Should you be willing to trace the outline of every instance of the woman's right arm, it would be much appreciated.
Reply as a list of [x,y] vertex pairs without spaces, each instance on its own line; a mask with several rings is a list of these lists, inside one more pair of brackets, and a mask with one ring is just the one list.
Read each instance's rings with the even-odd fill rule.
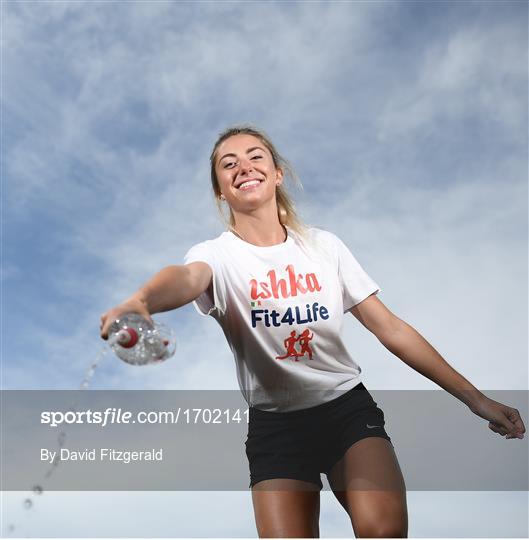
[[182,306],[194,300],[208,288],[212,279],[212,272],[210,266],[204,262],[194,262],[184,265],[176,265],[165,267],[127,300],[104,313],[101,317],[100,334],[103,339],[108,339],[108,330],[111,324],[124,313],[134,312],[139,314],[148,320],[151,320],[150,314],[172,310]]

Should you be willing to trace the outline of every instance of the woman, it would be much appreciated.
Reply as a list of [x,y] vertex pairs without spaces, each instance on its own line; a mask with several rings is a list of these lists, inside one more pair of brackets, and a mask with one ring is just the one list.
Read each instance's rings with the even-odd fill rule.
[[264,133],[249,126],[236,126],[223,132],[215,144],[210,158],[212,186],[218,205],[227,204],[230,215],[229,230],[215,239],[197,244],[186,253],[184,265],[165,267],[127,301],[101,315],[101,336],[106,340],[111,322],[125,312],[136,312],[148,318],[154,313],[171,310],[193,301],[201,314],[213,316],[222,327],[234,353],[241,390],[250,407],[247,447],[256,524],[260,537],[318,537],[320,474],[325,471],[333,492],[350,517],[356,537],[406,537],[408,524],[405,486],[391,440],[384,428],[384,415],[360,380],[360,367],[352,360],[340,337],[343,312],[350,311],[390,352],[468,405],[474,413],[489,421],[489,429],[508,438],[523,438],[525,427],[517,410],[487,398],[453,369],[418,332],[387,309],[377,296],[379,287],[365,272],[344,244],[332,233],[302,225],[283,186],[284,175],[294,173]]

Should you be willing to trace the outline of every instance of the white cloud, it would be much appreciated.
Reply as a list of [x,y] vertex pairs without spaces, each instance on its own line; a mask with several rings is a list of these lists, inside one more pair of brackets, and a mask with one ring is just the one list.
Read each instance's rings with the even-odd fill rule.
[[497,123],[496,129],[502,129],[502,137],[513,140],[524,133],[527,120],[527,106],[526,91],[527,77],[526,62],[527,55],[526,38],[527,30],[521,25],[513,25],[511,21],[503,22],[499,21],[494,26],[487,26],[468,23],[454,29],[452,34],[432,37],[432,44],[418,55],[417,74],[414,80],[401,80],[394,86],[382,112],[377,119],[379,140],[388,141],[396,137],[415,137],[420,133],[426,134],[436,129],[435,124],[441,120],[455,122],[465,118],[484,118]]

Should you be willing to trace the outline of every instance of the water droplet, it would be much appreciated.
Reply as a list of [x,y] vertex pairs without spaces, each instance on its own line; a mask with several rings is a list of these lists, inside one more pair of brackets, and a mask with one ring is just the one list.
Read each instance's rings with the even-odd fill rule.
[[88,388],[92,378],[93,378],[95,371],[99,364],[108,352],[108,348],[105,346],[101,351],[98,356],[94,362],[90,364],[89,368],[87,370],[80,386],[81,391]]
[[38,495],[41,495],[43,492],[43,488],[39,485],[35,485],[33,488],[33,492]]
[[10,533],[14,532],[15,528],[16,527],[12,524],[11,523],[8,527],[8,532]]
[[26,509],[30,509],[33,505],[33,503],[31,499],[28,498],[24,500],[24,508]]
[[58,443],[61,448],[64,444],[66,438],[66,434],[65,432],[61,432],[58,436]]

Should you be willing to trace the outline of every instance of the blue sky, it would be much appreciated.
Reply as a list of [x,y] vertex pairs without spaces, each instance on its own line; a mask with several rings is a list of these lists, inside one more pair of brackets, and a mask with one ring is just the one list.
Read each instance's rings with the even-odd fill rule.
[[[208,174],[208,157],[217,133],[232,123],[250,122],[264,129],[295,167],[305,189],[292,190],[304,221],[337,233],[381,287],[380,299],[423,334],[455,368],[480,389],[527,389],[527,3],[500,2],[58,2],[4,2],[2,8],[2,182],[2,336],[2,389],[69,389],[78,387],[85,370],[103,346],[98,337],[99,314],[131,294],[163,265],[179,264],[190,245],[218,235],[224,228],[215,210]],[[212,319],[199,317],[190,305],[157,317],[173,327],[179,341],[177,355],[163,366],[136,369],[109,357],[94,376],[93,389],[237,389],[233,358],[221,330]],[[344,329],[346,342],[360,366],[368,389],[432,389],[436,386],[391,355],[351,317]],[[434,536],[426,518],[434,505],[444,505],[447,516],[471,501],[417,492],[410,501],[410,536]],[[352,533],[335,500],[328,499],[328,510],[322,518],[334,536]],[[515,520],[517,504],[527,504],[527,495],[512,494],[513,519],[494,536],[527,534],[527,525]],[[249,493],[230,494],[247,510],[248,519],[236,534],[255,536]],[[463,511],[443,533],[446,537],[472,533],[472,526]],[[178,501],[184,517],[197,508],[189,496],[161,495],[163,501]],[[116,534],[120,523],[109,517],[87,535]],[[33,531],[61,537],[61,522],[49,520],[41,530],[35,518]],[[229,523],[223,528],[212,517],[209,536],[236,535]],[[71,516],[82,510],[80,494],[69,500]],[[6,496],[6,508],[17,509],[20,497]],[[139,517],[136,529],[149,537],[148,525]],[[155,534],[179,535],[166,524]]]

